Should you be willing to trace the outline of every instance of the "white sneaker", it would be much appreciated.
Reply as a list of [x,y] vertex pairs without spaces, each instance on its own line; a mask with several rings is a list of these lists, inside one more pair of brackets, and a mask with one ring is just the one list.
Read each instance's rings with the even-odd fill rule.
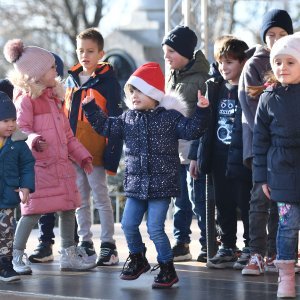
[[77,251],[78,255],[82,257],[85,262],[89,263],[93,264],[92,263],[96,264],[97,255],[96,253],[91,255],[88,255],[85,248],[80,246],[77,246]]
[[[13,249],[13,261],[12,259],[13,268],[18,274],[23,275],[28,275],[32,274],[32,270],[29,265],[30,263],[29,261],[26,253],[24,253],[24,250]],[[23,256],[25,256],[25,264],[23,261]]]
[[81,250],[80,247],[72,246],[67,248],[63,248],[60,253],[61,254],[60,261],[60,270],[63,271],[83,271],[91,269],[97,266],[95,262],[88,262],[87,256],[86,252]]

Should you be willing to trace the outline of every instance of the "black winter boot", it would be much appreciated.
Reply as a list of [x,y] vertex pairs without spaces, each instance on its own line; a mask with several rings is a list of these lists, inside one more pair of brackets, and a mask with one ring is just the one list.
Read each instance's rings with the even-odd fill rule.
[[20,280],[20,276],[19,275],[13,268],[12,261],[12,257],[4,256],[0,256],[0,280],[3,281],[8,282]]
[[146,250],[143,252],[134,254],[130,253],[124,265],[121,273],[120,278],[124,280],[134,280],[138,278],[141,274],[147,272],[150,268],[150,266],[145,256],[145,254]]
[[173,261],[171,261],[167,263],[160,263],[154,267],[151,271],[153,271],[159,268],[160,268],[160,272],[159,273],[154,279],[154,283],[152,284],[152,288],[168,288],[173,287],[171,286],[179,281],[174,266]]

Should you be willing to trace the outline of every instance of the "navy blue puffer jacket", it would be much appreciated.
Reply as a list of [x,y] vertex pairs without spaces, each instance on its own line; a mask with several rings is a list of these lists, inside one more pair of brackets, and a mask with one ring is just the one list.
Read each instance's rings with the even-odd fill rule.
[[124,183],[125,196],[145,200],[174,197],[180,195],[179,171],[178,139],[182,139],[191,140],[199,138],[204,132],[207,126],[210,115],[210,108],[201,109],[197,108],[195,114],[190,118],[186,118],[179,112],[173,109],[167,109],[163,107],[157,107],[156,109],[149,111],[128,110],[118,117],[106,117],[93,101],[83,106],[86,117],[97,132],[105,136],[116,136],[125,141],[125,166],[126,164]]

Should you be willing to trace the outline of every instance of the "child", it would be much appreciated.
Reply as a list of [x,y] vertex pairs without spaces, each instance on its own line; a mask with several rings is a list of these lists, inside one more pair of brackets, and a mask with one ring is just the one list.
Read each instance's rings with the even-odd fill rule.
[[[293,33],[293,28],[292,21],[289,15],[285,10],[276,9],[272,9],[264,15],[262,22],[260,31],[261,39],[266,45],[259,45],[253,55],[246,63],[240,78],[239,87],[239,99],[241,104],[243,115],[243,157],[245,165],[252,169],[252,144],[254,121],[259,96],[251,97],[248,93],[249,89],[258,86],[262,86],[265,82],[264,78],[266,74],[271,68],[269,60],[270,51],[274,43],[282,37]],[[277,230],[278,216],[276,203],[268,200],[262,191],[261,183],[253,183],[251,194],[249,217],[249,234],[250,238],[249,245],[251,257],[249,259],[248,263],[242,270],[242,275],[259,275],[267,271],[276,271],[273,260],[275,259],[276,251],[276,243],[275,239]],[[266,228],[266,227],[268,227],[268,234]]]
[[[49,214],[42,215],[38,222],[39,230],[39,238],[38,236],[39,243],[35,250],[33,254],[28,257],[29,261],[33,263],[39,263],[53,261],[54,259],[52,248],[55,241],[54,229],[55,225],[55,213],[47,213]],[[64,74],[64,64],[61,58],[57,54],[51,53],[54,55],[57,74],[62,80]]]
[[212,178],[217,211],[217,221],[221,231],[221,246],[216,255],[207,262],[207,266],[213,268],[220,268],[233,267],[237,260],[236,249],[237,217],[236,209],[239,207],[241,212],[241,217],[244,227],[244,238],[245,248],[242,250],[247,251],[249,237],[248,232],[248,213],[250,197],[250,191],[252,184],[250,171],[243,166],[242,155],[242,138],[241,109],[239,103],[237,94],[239,77],[246,60],[246,56],[245,51],[249,48],[244,41],[234,38],[223,39],[222,46],[220,44],[215,56],[222,78],[213,78],[207,81],[207,89],[206,96],[210,101],[213,113],[210,125],[207,131],[200,141],[198,152],[198,160],[199,172],[206,174],[211,174]]
[[116,174],[122,151],[122,143],[119,139],[111,138],[107,140],[104,136],[99,136],[92,128],[85,118],[81,109],[81,101],[87,95],[93,95],[97,103],[104,111],[109,116],[119,116],[122,112],[120,87],[110,64],[106,63],[100,61],[104,54],[103,48],[104,44],[103,38],[100,32],[94,28],[89,28],[81,32],[77,37],[77,55],[79,63],[71,68],[66,82],[65,113],[69,119],[74,134],[83,145],[89,150],[93,157],[93,164],[94,168],[92,174],[87,174],[80,168],[76,166],[77,176],[77,185],[80,192],[82,203],[80,207],[76,211],[76,217],[78,225],[79,244],[87,253],[91,262],[95,262],[97,258],[92,239],[91,225],[91,215],[90,194],[91,190],[93,195],[94,208],[98,210],[101,224],[101,236],[100,234],[101,246],[100,253],[97,262],[97,266],[105,266],[117,264],[119,260],[114,238],[114,219],[112,205],[108,193],[106,173],[110,175]]
[[[170,73],[167,82],[166,88],[169,92],[173,90],[182,95],[183,99],[187,106],[188,111],[186,116],[191,116],[195,110],[197,105],[197,94],[199,89],[204,95],[205,91],[205,82],[208,78],[209,64],[201,50],[195,51],[198,39],[194,31],[186,26],[177,26],[163,38],[162,45],[166,66],[170,68]],[[191,232],[190,227],[192,221],[193,213],[196,215],[201,233],[200,240],[201,250],[197,260],[202,262],[206,260],[207,253],[206,240],[206,220],[205,197],[205,176],[203,175],[193,179],[189,174],[189,164],[188,153],[190,145],[190,141],[182,140],[179,143],[179,154],[181,163],[180,168],[180,187],[181,193],[179,197],[174,198],[174,210],[173,223],[174,227],[173,231],[176,242],[173,248],[174,261],[187,261],[193,259],[189,249],[190,237]]]
[[[109,118],[97,107],[94,101],[88,103],[93,98],[86,96],[83,107],[85,114],[95,130],[105,136],[112,136],[125,140],[125,156],[126,166],[124,184],[125,194],[127,198],[122,220],[122,227],[124,231],[130,252],[121,274],[121,280],[135,280],[143,273],[149,270],[150,266],[145,255],[146,249],[139,231],[139,226],[146,211],[148,212],[147,219],[147,226],[150,238],[154,242],[157,252],[157,260],[159,265],[153,269],[160,268],[160,273],[154,278],[153,288],[169,288],[178,281],[177,275],[174,268],[172,251],[169,240],[164,230],[164,223],[171,198],[180,194],[179,181],[179,170],[178,139],[195,139],[204,133],[210,112],[210,108],[201,109],[197,107],[191,119],[185,117],[179,112],[173,109],[177,107],[185,108],[184,103],[174,96],[164,95],[164,77],[158,64],[151,62],[141,66],[131,76],[125,85],[126,103],[130,109],[119,117]],[[198,106],[205,107],[209,105],[208,100],[198,101]]]
[[274,86],[269,87],[261,96],[258,105],[254,128],[253,145],[253,178],[255,183],[261,183],[263,191],[267,198],[277,202],[279,220],[276,243],[277,249],[275,264],[279,271],[279,275],[277,297],[284,298],[296,298],[294,269],[295,261],[295,249],[297,245],[300,215],[300,192],[299,188],[300,152],[300,123],[299,119],[300,73],[300,35],[296,34],[284,37],[275,43],[270,52],[270,60],[271,66],[278,83]]
[[28,201],[30,192],[34,192],[34,158],[25,141],[28,137],[16,128],[16,109],[10,98],[4,93],[0,91],[0,158],[1,168],[0,209],[0,229],[1,233],[0,244],[0,280],[7,282],[19,280],[20,278],[19,274],[13,269],[12,260],[14,229],[15,225],[14,210],[19,204],[21,200],[25,205]]
[[62,103],[64,92],[62,84],[56,80],[56,72],[54,56],[46,50],[35,46],[24,47],[23,42],[18,39],[7,41],[4,48],[4,54],[6,59],[13,64],[14,68],[9,74],[9,79],[16,90],[15,95],[15,101],[17,109],[17,121],[19,126],[28,136],[27,142],[36,160],[35,167],[35,192],[30,195],[27,203],[21,204],[22,216],[17,225],[13,248],[13,264],[15,271],[21,274],[31,274],[31,268],[22,261],[28,238],[32,229],[37,223],[42,213],[61,211],[60,216],[61,254],[60,267],[61,271],[74,270],[88,270],[96,265],[85,261],[85,256],[74,245],[75,210],[80,204],[80,198],[76,186],[76,174],[70,159],[77,162],[87,173],[92,171],[91,157],[89,153],[77,140],[73,135],[68,121],[65,117],[62,108]]

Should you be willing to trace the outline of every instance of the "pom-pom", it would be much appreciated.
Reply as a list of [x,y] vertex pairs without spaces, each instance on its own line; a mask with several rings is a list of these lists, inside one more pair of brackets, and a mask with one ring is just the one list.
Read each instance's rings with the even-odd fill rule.
[[14,39],[10,40],[5,44],[3,52],[6,60],[11,63],[15,63],[20,57],[22,54],[24,50],[24,45],[21,39]]

